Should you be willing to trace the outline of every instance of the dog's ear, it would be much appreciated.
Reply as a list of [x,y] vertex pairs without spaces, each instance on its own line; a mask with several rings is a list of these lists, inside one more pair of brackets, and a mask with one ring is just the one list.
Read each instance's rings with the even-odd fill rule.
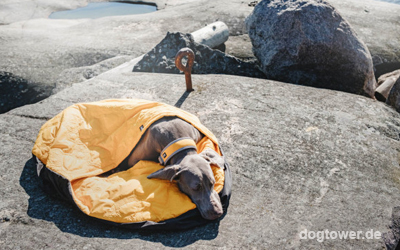
[[153,178],[157,179],[168,180],[173,181],[173,180],[178,178],[179,176],[179,169],[180,169],[179,165],[169,165],[147,176],[148,179],[153,179]]
[[211,149],[204,149],[199,155],[203,157],[206,161],[208,161],[210,164],[218,166],[220,168],[224,169],[225,161],[223,157],[218,154],[218,153]]

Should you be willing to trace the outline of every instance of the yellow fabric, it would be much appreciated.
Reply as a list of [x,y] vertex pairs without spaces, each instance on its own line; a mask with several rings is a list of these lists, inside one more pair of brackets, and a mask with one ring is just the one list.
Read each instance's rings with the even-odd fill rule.
[[[197,117],[182,110],[166,104],[141,100],[106,100],[100,102],[76,104],[68,108],[44,124],[39,133],[32,152],[51,170],[69,180],[74,201],[83,212],[94,217],[120,223],[130,223],[150,220],[157,222],[176,217],[196,207],[187,196],[180,192],[175,183],[159,180],[149,180],[146,176],[163,167],[158,163],[147,161],[141,161],[132,168],[126,171],[117,173],[106,178],[97,176],[114,168],[127,157],[150,125],[157,120],[165,116],[176,116],[189,122],[206,136],[197,144],[198,152],[202,152],[206,148],[211,148],[220,154],[217,141],[214,135],[200,123]],[[215,189],[218,193],[222,190],[224,181],[224,171],[218,167],[212,166],[216,181]]]

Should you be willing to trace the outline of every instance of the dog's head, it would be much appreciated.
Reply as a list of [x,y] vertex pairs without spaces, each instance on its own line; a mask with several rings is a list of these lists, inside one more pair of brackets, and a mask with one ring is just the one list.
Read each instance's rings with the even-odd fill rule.
[[196,154],[186,155],[179,164],[166,166],[166,167],[153,173],[148,176],[149,179],[154,178],[173,181],[176,180],[179,188],[183,193],[187,194],[196,205],[200,212],[203,218],[210,220],[218,219],[223,213],[221,202],[218,194],[214,189],[215,180],[210,164],[215,165],[221,168],[224,168],[224,159],[215,152],[216,151],[206,149],[201,154]]

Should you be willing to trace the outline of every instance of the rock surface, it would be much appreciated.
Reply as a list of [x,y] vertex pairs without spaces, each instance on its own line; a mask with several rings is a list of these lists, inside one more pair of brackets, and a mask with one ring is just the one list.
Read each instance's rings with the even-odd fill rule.
[[[209,1],[158,0],[154,1],[160,11],[141,15],[107,17],[96,19],[60,20],[52,19],[46,19],[50,12],[84,5],[88,2],[84,0],[77,0],[60,3],[61,7],[52,1],[27,1],[25,5],[21,2],[10,1],[0,2],[0,12],[4,10],[9,14],[3,16],[11,19],[3,23],[13,22],[9,25],[0,25],[0,71],[8,72],[21,77],[36,87],[38,82],[51,88],[57,85],[55,92],[60,90],[64,86],[70,86],[76,79],[82,79],[82,67],[89,67],[116,58],[133,58],[144,54],[160,42],[168,31],[192,32],[201,28],[207,24],[220,20],[228,24],[231,34],[243,34],[244,29],[243,20],[252,9],[242,2],[237,0],[214,3]],[[18,22],[14,22],[15,20],[12,13],[19,13]],[[236,51],[243,51],[243,47],[239,47]],[[29,17],[37,19],[25,20]]]
[[[55,2],[50,0],[34,1],[19,1],[5,0],[0,3],[0,17],[8,19],[0,22],[8,25],[0,25],[0,71],[9,72],[22,78],[33,84],[38,83],[53,88],[55,84],[59,86],[68,86],[77,79],[82,79],[82,73],[81,68],[91,66],[112,58],[135,57],[145,54],[161,40],[167,32],[177,32],[190,33],[218,20],[222,21],[228,25],[230,32],[230,37],[226,44],[226,53],[244,59],[254,58],[251,43],[245,29],[244,20],[251,12],[254,7],[248,7],[249,2],[238,0],[222,0],[218,1],[198,0],[154,0],[159,11],[142,15],[105,17],[98,19],[63,20],[45,19],[53,11],[71,9],[84,5],[89,1],[83,0],[59,1]],[[367,45],[372,54],[375,65],[383,63],[400,61],[400,52],[399,48],[400,34],[399,5],[371,0],[358,1],[354,0],[332,0],[330,1],[349,22]],[[384,72],[386,67],[382,67]]]
[[[371,229],[384,233],[390,231],[393,207],[399,206],[400,198],[399,136],[400,132],[400,115],[384,104],[365,97],[339,92],[252,78],[223,75],[193,75],[194,92],[185,95],[184,76],[174,74],[131,73],[135,60],[82,83],[78,83],[36,104],[18,108],[0,116],[1,147],[0,178],[0,237],[3,249],[112,249],[117,246],[121,249],[147,249],[177,247],[185,247],[189,249],[249,249],[383,249],[385,240],[301,240],[298,234],[305,229],[316,231],[325,230],[366,231]],[[41,190],[31,156],[31,149],[42,124],[65,108],[74,103],[100,100],[109,98],[143,98],[173,104],[179,103],[183,109],[196,114],[207,127],[215,133],[228,158],[234,179],[232,198],[228,212],[223,220],[190,230],[179,232],[146,233],[124,230],[103,224],[86,217],[73,206],[48,196]]]
[[[194,92],[186,95],[183,75],[135,73],[131,72],[138,59],[86,81],[74,85],[43,101],[12,110],[0,116],[0,245],[2,249],[144,249],[183,247],[190,249],[379,249],[396,245],[399,238],[397,223],[400,189],[399,151],[400,115],[386,105],[370,99],[341,92],[294,85],[259,79],[222,75],[193,75]],[[77,102],[95,101],[108,98],[131,98],[136,97],[176,104],[200,117],[201,121],[214,132],[221,142],[232,168],[234,181],[233,194],[228,213],[222,221],[186,231],[150,233],[124,230],[100,223],[84,216],[72,206],[47,195],[41,190],[31,156],[31,150],[41,125],[65,108]],[[91,20],[57,20],[37,19],[0,26],[0,70],[10,72],[32,82],[42,82],[51,86],[61,78],[66,78],[60,84],[81,79],[87,69],[121,56],[127,60],[146,53],[170,31],[189,33],[219,19],[229,25],[231,36],[226,45],[228,54],[252,57],[251,45],[242,23],[252,9],[247,2],[236,0],[207,1],[203,0],[165,0],[164,9],[155,13],[138,16],[114,17]],[[400,6],[368,0],[331,0],[369,47],[375,62],[392,61],[400,58],[397,44],[400,29],[398,13]],[[299,240],[299,232],[306,230],[370,230],[388,232],[383,240]],[[31,1],[36,4],[38,14],[46,1]],[[28,2],[20,7],[31,8]]]
[[109,59],[104,60],[98,63],[93,65],[67,69],[61,72],[53,90],[54,94],[55,93],[67,87],[73,86],[72,84],[80,82],[85,81],[120,65],[133,59],[133,56],[117,56]]
[[[0,60],[0,69],[20,76],[32,82],[40,82],[51,85],[64,78],[59,76],[64,70],[92,65],[117,56],[131,56],[136,57],[146,53],[165,37],[166,32],[178,32],[188,33],[198,30],[204,26],[217,20],[224,21],[228,26],[231,34],[243,34],[244,29],[243,20],[253,9],[238,0],[215,3],[206,0],[196,1],[170,0],[172,1],[153,1],[159,6],[165,6],[157,12],[139,15],[106,17],[97,19],[85,19],[69,20],[47,19],[47,15],[40,15],[41,18],[26,20],[0,26],[0,54],[4,60]],[[48,6],[47,1],[35,2],[39,10]],[[14,9],[8,1],[2,7]]]
[[204,45],[195,43],[191,34],[183,34],[178,32],[176,33],[168,33],[164,39],[160,43],[147,53],[143,57],[133,68],[134,72],[172,73],[178,73],[180,72],[175,65],[175,57],[178,51],[183,48],[189,48],[194,52],[195,56],[192,72],[194,74],[226,74],[252,77],[265,78],[264,74],[259,69],[257,63],[246,62],[224,53],[218,50],[214,50]]
[[389,95],[386,101],[387,104],[393,107],[399,112],[400,112],[400,78],[398,78],[391,89],[389,93]]
[[366,93],[373,97],[376,86],[371,55],[365,45],[356,35],[352,28],[328,2],[321,0],[309,0],[285,1],[275,0],[260,2],[246,21],[247,27],[253,46],[253,52],[261,64],[261,69],[268,78],[276,80],[304,85],[333,89],[358,94]]

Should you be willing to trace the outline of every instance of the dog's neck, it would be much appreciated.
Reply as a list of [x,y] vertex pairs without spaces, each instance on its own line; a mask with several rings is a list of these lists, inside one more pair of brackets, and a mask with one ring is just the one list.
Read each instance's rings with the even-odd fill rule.
[[172,157],[171,158],[168,163],[170,165],[175,165],[180,163],[186,156],[194,154],[197,154],[197,151],[194,149],[187,149],[178,153]]
[[196,152],[197,150],[196,142],[193,139],[189,137],[182,137],[176,139],[172,141],[167,145],[166,145],[160,153],[160,156],[158,157],[160,164],[165,165],[169,164],[168,163],[173,157],[181,152],[186,152],[186,154],[192,152],[192,151]]
[[[138,161],[142,160],[159,161],[158,157],[159,158],[163,149],[175,140],[185,137],[191,138],[196,144],[204,137],[197,129],[187,122],[179,118],[173,117],[164,117],[151,125],[147,130],[143,136],[140,141],[132,151],[130,155],[127,160],[126,168],[134,166]],[[169,159],[168,163],[172,162]],[[181,154],[179,156],[173,158],[178,158]],[[173,160],[174,162],[178,160]]]

